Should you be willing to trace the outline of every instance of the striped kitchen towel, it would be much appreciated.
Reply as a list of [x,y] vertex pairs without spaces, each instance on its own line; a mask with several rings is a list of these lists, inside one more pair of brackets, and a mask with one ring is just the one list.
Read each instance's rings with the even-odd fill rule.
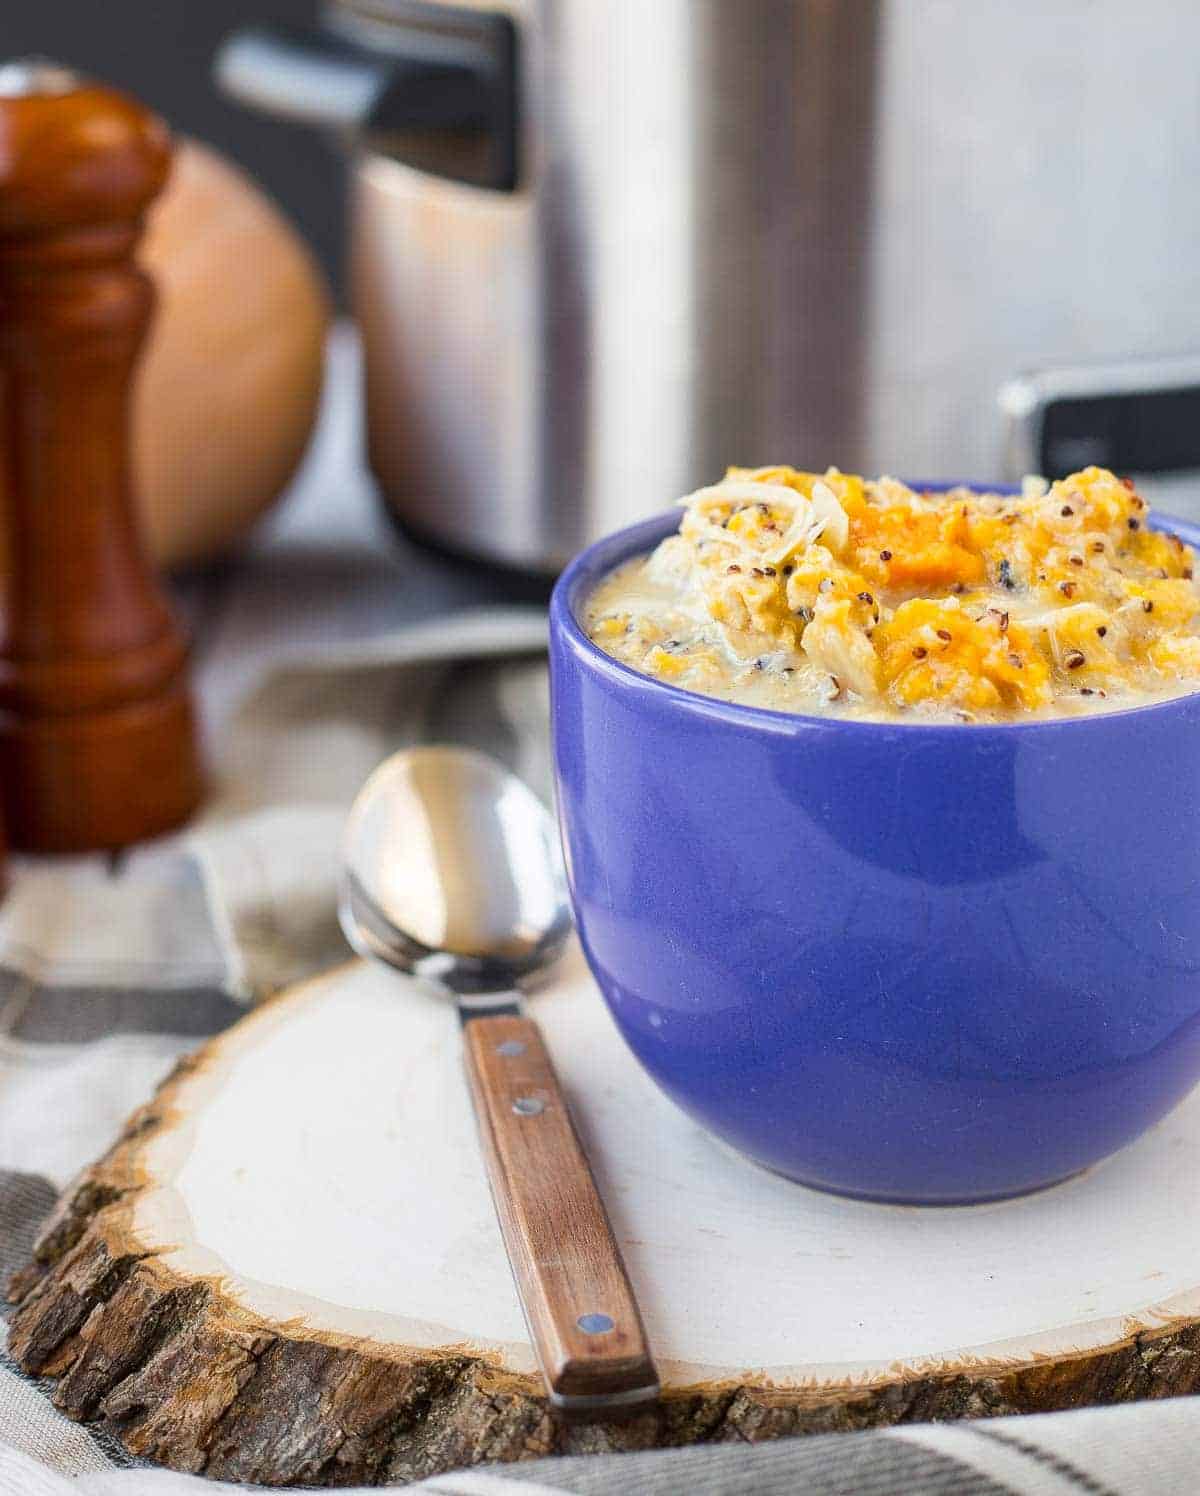
[[[290,982],[348,959],[335,911],[338,846],[346,810],[359,784],[382,756],[409,741],[466,741],[504,759],[545,793],[548,779],[544,615],[539,610],[489,607],[373,635],[363,645],[319,644],[265,667],[241,705],[227,709],[213,761],[216,789],[203,818],[185,833],[113,858],[12,859],[10,892],[0,907],[0,1284],[29,1261],[36,1228],[63,1187],[116,1136],[122,1123],[182,1055],[241,1016],[247,1005]],[[7,1305],[0,1312],[0,1493],[27,1496],[61,1490],[138,1492],[218,1490],[213,1484],[138,1467],[104,1431],[71,1424],[53,1409],[46,1386],[24,1376],[4,1351]],[[203,662],[199,681],[211,728],[226,666],[244,672],[249,643],[233,631]]]

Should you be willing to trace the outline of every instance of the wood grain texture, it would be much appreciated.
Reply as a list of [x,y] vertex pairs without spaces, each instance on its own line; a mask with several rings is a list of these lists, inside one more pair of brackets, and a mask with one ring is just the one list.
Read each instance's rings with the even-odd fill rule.
[[49,851],[117,847],[165,830],[185,819],[199,800],[200,784],[190,700],[185,679],[187,644],[143,552],[128,482],[128,437],[131,379],[153,310],[153,286],[133,261],[143,213],[166,181],[171,149],[164,125],[135,102],[109,89],[81,86],[0,97],[0,487],[11,567],[0,642],[0,778],[11,837],[18,847]]
[[[634,1295],[605,1211],[551,1062],[535,1023],[524,1017],[474,1017],[464,1029],[464,1057],[497,1213],[540,1365],[553,1401],[564,1412],[600,1414],[597,1403],[606,1402],[612,1411],[655,1399],[659,1385]],[[595,1321],[601,1328],[590,1334],[585,1327]]]
[[[1200,1102],[1187,1103],[1170,1127],[1094,1177],[1026,1201],[957,1212],[899,1210],[819,1197],[726,1157],[646,1086],[580,968],[537,999],[538,1026],[570,1095],[642,1307],[664,1384],[661,1400],[625,1423],[574,1424],[553,1415],[521,1331],[508,1268],[474,1143],[456,1016],[439,1000],[396,990],[400,977],[355,964],[267,1003],[179,1066],[106,1154],[69,1187],[12,1289],[11,1352],[26,1370],[56,1378],[56,1402],[72,1417],[105,1425],[134,1453],[210,1477],[278,1485],[393,1485],[474,1463],[776,1437],[1164,1397],[1200,1391],[1200,1298],[1194,1290]],[[981,1346],[971,1306],[996,1289],[1013,1302],[1005,1339]],[[885,1351],[871,1366],[837,1364],[838,1346],[865,1335]],[[1035,1289],[1061,1266],[1064,1284],[1031,1311]],[[1078,1324],[1076,1303],[1101,1296],[1101,1320]],[[707,1319],[705,1366],[695,1336]]]

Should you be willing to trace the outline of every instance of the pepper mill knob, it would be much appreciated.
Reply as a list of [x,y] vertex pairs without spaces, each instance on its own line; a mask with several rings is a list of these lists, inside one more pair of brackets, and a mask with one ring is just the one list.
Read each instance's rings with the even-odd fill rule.
[[0,65],[0,483],[11,565],[0,635],[0,790],[12,842],[35,851],[116,848],[169,829],[186,819],[200,800],[201,782],[186,671],[187,643],[143,550],[129,484],[130,381],[153,311],[153,284],[133,261],[145,210],[165,184],[172,154],[167,128],[136,101],[47,62]]

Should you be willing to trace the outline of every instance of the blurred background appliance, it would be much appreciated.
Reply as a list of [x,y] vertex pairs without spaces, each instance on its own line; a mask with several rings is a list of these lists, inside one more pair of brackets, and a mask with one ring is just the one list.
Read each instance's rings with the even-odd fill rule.
[[[1190,248],[1200,228],[1200,88],[1194,72],[1200,11],[1168,1],[1058,0],[1050,7],[923,0],[463,0],[451,7],[404,0],[332,0],[311,25],[312,0],[217,0],[203,11],[274,23],[231,35],[217,62],[225,92],[259,109],[244,116],[260,174],[325,247],[339,206],[328,168],[329,139],[340,132],[350,164],[351,297],[367,346],[370,458],[390,506],[413,533],[485,558],[550,571],[581,542],[717,475],[728,461],[787,460],[929,476],[1011,477],[1030,467],[1056,473],[1085,457],[1159,479],[1154,501],[1187,511],[1200,463],[1200,266]],[[298,133],[264,118],[263,110],[336,128]],[[212,105],[223,143],[234,132],[229,105]]]

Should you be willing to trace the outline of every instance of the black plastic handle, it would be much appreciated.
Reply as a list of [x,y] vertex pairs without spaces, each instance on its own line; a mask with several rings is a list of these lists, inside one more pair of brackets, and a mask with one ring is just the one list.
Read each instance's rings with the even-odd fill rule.
[[279,25],[254,25],[236,30],[222,43],[213,65],[217,84],[226,95],[253,109],[281,118],[350,132],[366,150],[391,155],[433,173],[498,190],[512,190],[517,182],[516,38],[508,16],[473,12],[457,34],[453,18],[460,13],[444,7],[411,7],[415,10],[437,10],[440,29],[389,27],[387,49],[369,46],[330,31]]

